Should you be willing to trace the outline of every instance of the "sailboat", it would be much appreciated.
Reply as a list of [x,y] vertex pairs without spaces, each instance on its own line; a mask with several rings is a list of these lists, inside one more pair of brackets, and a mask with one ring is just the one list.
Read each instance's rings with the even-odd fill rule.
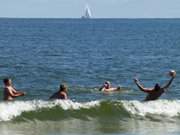
[[87,4],[85,8],[85,12],[84,15],[80,18],[85,19],[89,19],[93,16],[92,15],[91,11],[88,5]]

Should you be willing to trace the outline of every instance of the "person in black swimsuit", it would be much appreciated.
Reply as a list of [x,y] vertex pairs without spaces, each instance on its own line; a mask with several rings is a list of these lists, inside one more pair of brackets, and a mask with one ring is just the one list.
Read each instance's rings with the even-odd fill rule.
[[171,78],[167,84],[165,86],[161,87],[158,83],[156,84],[155,84],[154,88],[145,88],[141,85],[139,80],[136,78],[135,77],[134,81],[140,90],[148,94],[146,98],[145,97],[145,101],[156,100],[162,95],[171,84],[174,79],[176,75],[176,72],[174,71],[170,71],[169,73],[171,77]]

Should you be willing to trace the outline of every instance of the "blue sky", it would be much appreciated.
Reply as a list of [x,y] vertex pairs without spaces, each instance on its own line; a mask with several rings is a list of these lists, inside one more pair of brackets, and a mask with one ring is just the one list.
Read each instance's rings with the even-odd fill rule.
[[83,14],[86,3],[88,3],[92,11],[93,17],[98,18],[180,18],[180,0],[0,0],[0,17],[19,17],[34,18],[39,17],[44,18],[42,17],[63,18],[77,18],[81,16]]

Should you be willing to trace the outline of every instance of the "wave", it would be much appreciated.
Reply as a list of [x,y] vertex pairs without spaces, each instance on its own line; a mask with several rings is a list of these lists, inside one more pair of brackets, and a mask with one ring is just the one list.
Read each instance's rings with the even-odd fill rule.
[[75,118],[79,119],[88,120],[95,118],[96,119],[118,119],[116,120],[127,118],[133,118],[135,119],[139,117],[144,118],[155,118],[158,116],[162,117],[166,116],[167,117],[172,118],[180,116],[180,100],[160,100],[147,102],[133,101],[124,101],[120,100],[116,101],[94,101],[81,103],[77,102],[74,102],[70,100],[60,100],[48,101],[38,100],[34,100],[32,101],[23,101],[5,102],[1,102],[0,105],[0,120],[1,122],[5,121],[9,121],[13,120],[17,121],[32,120],[51,120],[55,121],[65,119]]
[[[60,109],[65,111],[68,110],[78,110],[82,108],[86,108],[87,109],[93,106],[99,105],[98,104],[98,102],[94,101],[93,102],[83,103],[73,102],[70,100],[62,100],[46,101],[38,100],[34,100],[32,101],[20,101],[8,102],[0,103],[0,121],[8,121],[13,119],[21,115],[23,114],[21,113],[34,112],[42,112],[44,108],[45,109],[49,110],[54,108],[57,107],[62,108]],[[50,113],[49,115],[51,115]]]

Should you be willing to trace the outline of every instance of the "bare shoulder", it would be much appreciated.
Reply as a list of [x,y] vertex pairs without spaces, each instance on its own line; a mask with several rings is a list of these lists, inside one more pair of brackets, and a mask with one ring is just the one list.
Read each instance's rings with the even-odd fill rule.
[[8,87],[4,87],[5,92],[6,91],[10,91],[10,88]]
[[66,96],[68,94],[65,92],[61,92],[62,95]]
[[112,92],[120,90],[121,89],[115,88],[108,88],[110,89],[105,89],[104,92]]

